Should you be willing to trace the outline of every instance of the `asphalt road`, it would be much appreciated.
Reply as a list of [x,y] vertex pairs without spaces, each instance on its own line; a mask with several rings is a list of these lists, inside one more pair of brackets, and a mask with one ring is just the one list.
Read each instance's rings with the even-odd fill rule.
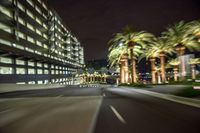
[[21,91],[5,93],[0,94],[0,133],[35,133],[33,132],[42,133],[87,133],[91,132],[96,133],[200,133],[200,109],[185,105],[153,97],[135,92],[131,97],[125,96],[115,92],[115,89],[111,92],[101,88],[62,88],[58,89],[40,90],[25,91]]
[[200,125],[199,127],[200,119],[200,109],[173,102],[165,100],[142,94],[135,92],[131,97],[115,94],[114,89],[112,92],[104,91],[104,97],[103,101],[98,118],[97,125],[96,123],[95,133],[200,133]]

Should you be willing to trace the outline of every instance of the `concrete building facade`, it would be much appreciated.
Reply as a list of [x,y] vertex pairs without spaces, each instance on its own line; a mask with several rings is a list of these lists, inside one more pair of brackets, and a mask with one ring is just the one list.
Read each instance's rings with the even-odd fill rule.
[[45,3],[41,0],[1,0],[0,3],[0,71],[0,83],[17,83],[22,84],[26,83],[31,84],[57,83],[68,84],[74,84],[78,82],[74,78],[75,73],[76,75],[77,70],[84,67],[84,52],[83,48],[80,44],[79,40],[75,37],[56,12],[52,9],[47,6],[47,3]]

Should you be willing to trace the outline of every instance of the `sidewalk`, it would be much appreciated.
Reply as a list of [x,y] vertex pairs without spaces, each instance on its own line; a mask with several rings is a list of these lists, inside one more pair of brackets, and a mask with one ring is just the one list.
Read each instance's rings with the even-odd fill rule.
[[64,87],[67,85],[53,84],[0,84],[0,93],[10,92],[14,91],[18,91],[33,90],[45,89],[60,88]]
[[168,93],[169,94],[165,93],[161,93],[153,91],[151,90],[153,89],[147,90],[149,89],[135,89],[132,87],[119,87],[125,89],[131,92],[132,91],[133,91],[144,94],[159,98],[175,102],[191,106],[195,107],[200,108],[200,101],[199,99],[189,98],[182,97],[173,95]]

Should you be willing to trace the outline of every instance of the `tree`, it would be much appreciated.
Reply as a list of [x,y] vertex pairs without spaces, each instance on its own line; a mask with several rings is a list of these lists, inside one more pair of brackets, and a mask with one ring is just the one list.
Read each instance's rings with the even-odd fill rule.
[[123,30],[123,32],[121,33],[117,33],[113,39],[109,42],[111,45],[110,49],[115,49],[120,47],[124,47],[125,49],[123,56],[120,57],[122,57],[121,64],[123,64],[123,62],[128,69],[127,55],[128,56],[129,56],[131,60],[132,68],[131,75],[132,83],[136,83],[137,82],[136,77],[136,58],[142,53],[142,49],[144,48],[146,43],[153,37],[153,35],[144,31],[138,32],[133,32],[133,31],[132,27],[128,26],[126,26]]
[[189,63],[191,66],[192,75],[192,79],[196,79],[196,65],[199,64],[200,64],[200,58],[191,58],[189,62]]
[[173,67],[173,72],[174,70],[173,74],[174,72],[174,81],[177,81],[178,79],[178,66],[180,63],[178,59],[177,58],[175,59],[171,59],[168,64],[168,65]]
[[188,30],[188,31],[192,33],[193,35],[197,37],[199,43],[200,45],[200,20],[196,20],[192,21],[188,23],[187,22]]
[[142,55],[140,56],[139,61],[143,58],[147,58],[145,59],[150,60],[151,64],[151,69],[152,83],[155,84],[157,83],[156,76],[156,69],[155,62],[157,57],[159,57],[159,53],[154,51],[158,50],[157,49],[157,47],[158,46],[154,45],[154,43],[152,43],[148,45],[147,46],[144,51]]
[[174,48],[173,50],[172,44],[171,46],[169,42],[168,44],[168,39],[166,39],[162,37],[160,37],[153,39],[152,42],[151,42],[154,48],[152,49],[154,53],[155,53],[159,54],[160,62],[161,67],[160,65],[161,77],[162,81],[164,84],[166,80],[165,67],[165,60],[167,59],[165,59],[167,55],[172,55],[174,52]]
[[189,29],[189,26],[182,21],[180,21],[180,22],[172,26],[167,28],[167,31],[162,33],[162,35],[165,39],[169,40],[168,41],[175,49],[176,50],[179,57],[181,72],[182,81],[183,80],[185,80],[186,73],[186,69],[185,67],[183,55],[184,55],[185,51],[186,48],[190,50],[191,51],[195,50],[199,50],[200,48],[197,41],[196,37],[192,34],[191,33]]

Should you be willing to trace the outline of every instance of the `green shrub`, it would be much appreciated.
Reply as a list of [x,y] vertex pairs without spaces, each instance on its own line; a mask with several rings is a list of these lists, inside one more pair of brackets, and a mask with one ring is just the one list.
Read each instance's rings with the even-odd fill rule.
[[180,92],[178,92],[174,94],[178,96],[189,97],[195,97],[200,96],[200,90],[196,90],[192,88],[194,87],[188,87],[184,89],[179,91]]

